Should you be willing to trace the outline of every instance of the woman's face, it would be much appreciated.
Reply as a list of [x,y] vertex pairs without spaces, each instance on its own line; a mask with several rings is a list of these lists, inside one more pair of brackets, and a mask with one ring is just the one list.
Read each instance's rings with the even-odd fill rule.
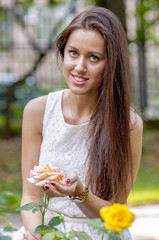
[[63,74],[68,86],[73,93],[78,94],[94,94],[97,96],[98,89],[100,85],[102,80],[105,63],[105,45],[103,37],[96,31],[88,31],[81,29],[79,29],[72,32],[69,37],[66,44],[64,51],[63,68]]

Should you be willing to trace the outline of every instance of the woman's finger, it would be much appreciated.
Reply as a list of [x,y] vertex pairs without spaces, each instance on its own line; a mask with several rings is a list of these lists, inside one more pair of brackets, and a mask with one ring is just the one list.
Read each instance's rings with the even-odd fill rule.
[[67,174],[65,180],[66,178],[65,182],[66,180],[66,184],[71,184],[77,181],[78,179],[78,177],[76,173],[72,171],[73,172],[70,172]]
[[50,197],[48,198],[59,197],[64,197],[69,195],[76,191],[75,190],[79,181],[79,179],[76,173],[72,171],[67,174],[65,180],[66,184],[62,184],[58,182],[54,181],[50,184],[45,184],[45,186],[44,187],[46,196]]
[[59,185],[56,181],[55,183],[47,185],[48,188],[45,192],[46,196],[50,197],[48,198],[57,197],[63,197],[67,195],[67,192],[68,190],[64,188],[62,184],[60,187],[60,183]]
[[34,235],[32,235],[30,231],[26,231],[23,235],[23,239],[26,240],[37,240]]
[[55,195],[56,193],[59,197],[60,195],[63,196],[67,196],[71,194],[73,191],[74,193],[77,183],[78,182],[71,183],[70,181],[70,184],[66,185],[62,185],[58,183],[54,182],[51,184],[54,184],[52,188],[52,186],[49,188],[53,189]]
[[36,239],[37,240],[42,240],[42,235],[41,234],[37,234],[35,235]]
[[74,192],[77,185],[77,182],[71,183],[68,185],[61,185],[61,184],[57,182],[53,182],[50,184],[48,184],[44,186],[45,190],[45,194],[50,198],[55,197],[64,197],[69,195]]

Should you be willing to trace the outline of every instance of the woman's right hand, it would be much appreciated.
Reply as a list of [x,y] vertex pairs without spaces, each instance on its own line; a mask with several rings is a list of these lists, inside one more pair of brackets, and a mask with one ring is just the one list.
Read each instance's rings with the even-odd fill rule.
[[82,183],[78,177],[78,175],[74,172],[72,171],[67,174],[65,178],[66,183],[64,184],[59,183],[59,182],[54,181],[53,180],[51,184],[45,184],[45,186],[44,187],[46,196],[50,198],[55,197],[64,197],[70,195],[78,195],[82,193],[85,189],[84,185]]
[[23,239],[21,240],[42,240],[42,235],[40,234],[33,235],[30,231],[26,231],[23,235]]

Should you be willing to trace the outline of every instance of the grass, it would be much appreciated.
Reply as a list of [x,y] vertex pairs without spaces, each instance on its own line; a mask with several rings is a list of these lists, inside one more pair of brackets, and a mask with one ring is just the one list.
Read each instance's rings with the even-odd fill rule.
[[134,185],[134,187],[130,194],[128,199],[128,203],[134,204],[146,202],[150,202],[159,201],[159,190],[158,186],[159,180],[159,168],[156,169],[152,168],[147,168],[141,167],[140,169]]
[[128,203],[136,204],[137,203],[150,202],[159,201],[159,190],[158,186],[159,180],[159,121],[156,121],[152,122],[148,122],[144,125],[143,142],[143,149],[141,163],[137,177],[135,182],[134,187],[130,194],[128,199]]
[[[154,126],[149,123],[145,125],[144,129],[143,144],[143,152],[142,156],[141,165],[135,182],[134,187],[130,194],[128,199],[128,203],[133,204],[149,202],[159,201],[159,187],[158,189],[159,178],[159,124]],[[17,137],[9,140],[0,139],[0,192],[6,190],[11,191],[16,194],[20,203],[22,185],[21,172],[21,166],[20,162],[21,154],[21,138]]]

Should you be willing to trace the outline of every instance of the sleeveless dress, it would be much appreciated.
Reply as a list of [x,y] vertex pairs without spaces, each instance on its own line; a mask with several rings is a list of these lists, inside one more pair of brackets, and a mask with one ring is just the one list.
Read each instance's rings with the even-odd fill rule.
[[[87,140],[89,123],[85,123],[80,125],[71,125],[65,122],[62,112],[62,95],[65,90],[49,93],[46,106],[43,122],[43,138],[40,152],[39,165],[44,166],[51,163],[55,166],[59,167],[66,173],[70,171],[75,171],[78,175],[84,185],[87,172],[86,160],[88,152],[89,144]],[[92,240],[101,239],[97,231],[87,225],[87,217],[81,211],[76,204],[70,201],[67,197],[61,198],[56,197],[50,199],[49,205],[49,209],[45,216],[45,224],[47,224],[52,217],[56,215],[56,211],[59,211],[64,217],[66,232],[73,230],[78,231],[84,231],[91,236]],[[21,240],[24,232],[24,226],[19,231],[13,234],[13,240]],[[122,240],[131,240],[130,232],[127,229],[120,234]],[[64,230],[63,225],[61,224],[57,226],[60,230]],[[105,235],[103,240],[107,240],[107,236]]]

